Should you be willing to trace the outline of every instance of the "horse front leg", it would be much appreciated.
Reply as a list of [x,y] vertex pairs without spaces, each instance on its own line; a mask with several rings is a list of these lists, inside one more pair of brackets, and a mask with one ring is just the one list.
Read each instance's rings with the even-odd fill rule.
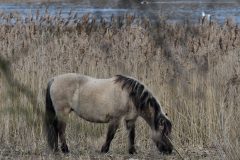
[[135,120],[128,120],[124,121],[126,122],[126,127],[128,131],[129,147],[129,154],[132,154],[137,153],[135,147]]
[[110,122],[108,128],[106,140],[104,144],[101,149],[102,154],[103,153],[107,153],[109,150],[110,145],[112,140],[113,139],[117,129],[118,129],[119,125],[119,120],[114,120]]

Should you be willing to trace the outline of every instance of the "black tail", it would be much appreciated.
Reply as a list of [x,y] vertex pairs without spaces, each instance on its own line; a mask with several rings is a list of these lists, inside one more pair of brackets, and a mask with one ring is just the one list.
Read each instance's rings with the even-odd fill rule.
[[50,89],[53,82],[53,80],[51,80],[48,84],[47,88],[46,97],[46,103],[45,120],[45,126],[47,139],[48,145],[53,151],[57,151],[58,149],[58,129],[57,124],[58,126],[58,121],[56,115],[56,113],[54,109],[50,93]]

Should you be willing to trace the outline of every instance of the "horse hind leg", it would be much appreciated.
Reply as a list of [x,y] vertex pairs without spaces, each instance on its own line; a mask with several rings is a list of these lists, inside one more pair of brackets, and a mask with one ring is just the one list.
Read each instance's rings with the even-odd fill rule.
[[61,149],[63,153],[69,153],[69,151],[66,141],[66,137],[65,133],[66,127],[66,122],[62,121],[59,121],[58,124],[58,132],[61,144]]
[[[58,126],[57,128],[58,122],[56,118],[49,117],[48,120],[49,121],[51,122],[48,124],[46,124],[47,128],[46,126],[47,130],[47,136],[48,144],[50,148],[53,152],[58,152]],[[52,120],[49,120],[50,119]]]

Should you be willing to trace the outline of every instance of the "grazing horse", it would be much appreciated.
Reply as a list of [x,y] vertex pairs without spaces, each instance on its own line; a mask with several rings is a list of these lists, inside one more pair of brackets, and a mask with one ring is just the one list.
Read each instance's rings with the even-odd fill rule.
[[130,154],[136,153],[134,144],[135,134],[135,123],[138,116],[140,116],[145,120],[152,130],[152,138],[160,152],[171,153],[173,149],[171,142],[168,137],[171,132],[172,124],[163,111],[158,101],[144,85],[135,79],[120,74],[108,79],[97,79],[87,76],[73,73],[69,73],[54,77],[49,81],[46,96],[46,103],[45,124],[46,128],[48,145],[54,151],[58,151],[58,136],[61,140],[61,151],[68,154],[69,150],[66,141],[65,134],[66,124],[68,115],[70,112],[74,112],[80,117],[90,122],[101,123],[109,123],[106,140],[101,149],[101,152],[105,153],[109,151],[110,144],[120,123],[121,119],[124,119],[129,138],[129,148],[128,150]]

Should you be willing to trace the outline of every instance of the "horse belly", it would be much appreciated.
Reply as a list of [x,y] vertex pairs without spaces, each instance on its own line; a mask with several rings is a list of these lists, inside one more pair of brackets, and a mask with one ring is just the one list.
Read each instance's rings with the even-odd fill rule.
[[81,96],[73,105],[73,107],[72,107],[77,114],[82,118],[88,121],[92,122],[105,123],[109,122],[112,118],[116,118],[122,115],[119,115],[120,112],[119,111],[115,109],[115,105],[111,102],[105,101],[98,101],[97,98],[92,98],[92,101],[89,97]]
[[120,118],[122,115],[126,114],[127,110],[126,106],[116,101],[110,101],[106,99],[107,100],[102,101],[102,98],[101,100],[97,100],[97,98],[89,99],[89,97],[84,97],[82,96],[75,104],[73,109],[80,117],[86,120],[91,122],[106,123],[115,118],[116,119]]
[[[78,115],[79,116],[84,119],[91,122],[106,123],[110,121],[113,116],[113,112],[111,111],[111,107],[99,105],[95,106],[97,105],[90,103],[81,103],[74,107],[74,110]],[[105,109],[108,108],[108,110]]]

